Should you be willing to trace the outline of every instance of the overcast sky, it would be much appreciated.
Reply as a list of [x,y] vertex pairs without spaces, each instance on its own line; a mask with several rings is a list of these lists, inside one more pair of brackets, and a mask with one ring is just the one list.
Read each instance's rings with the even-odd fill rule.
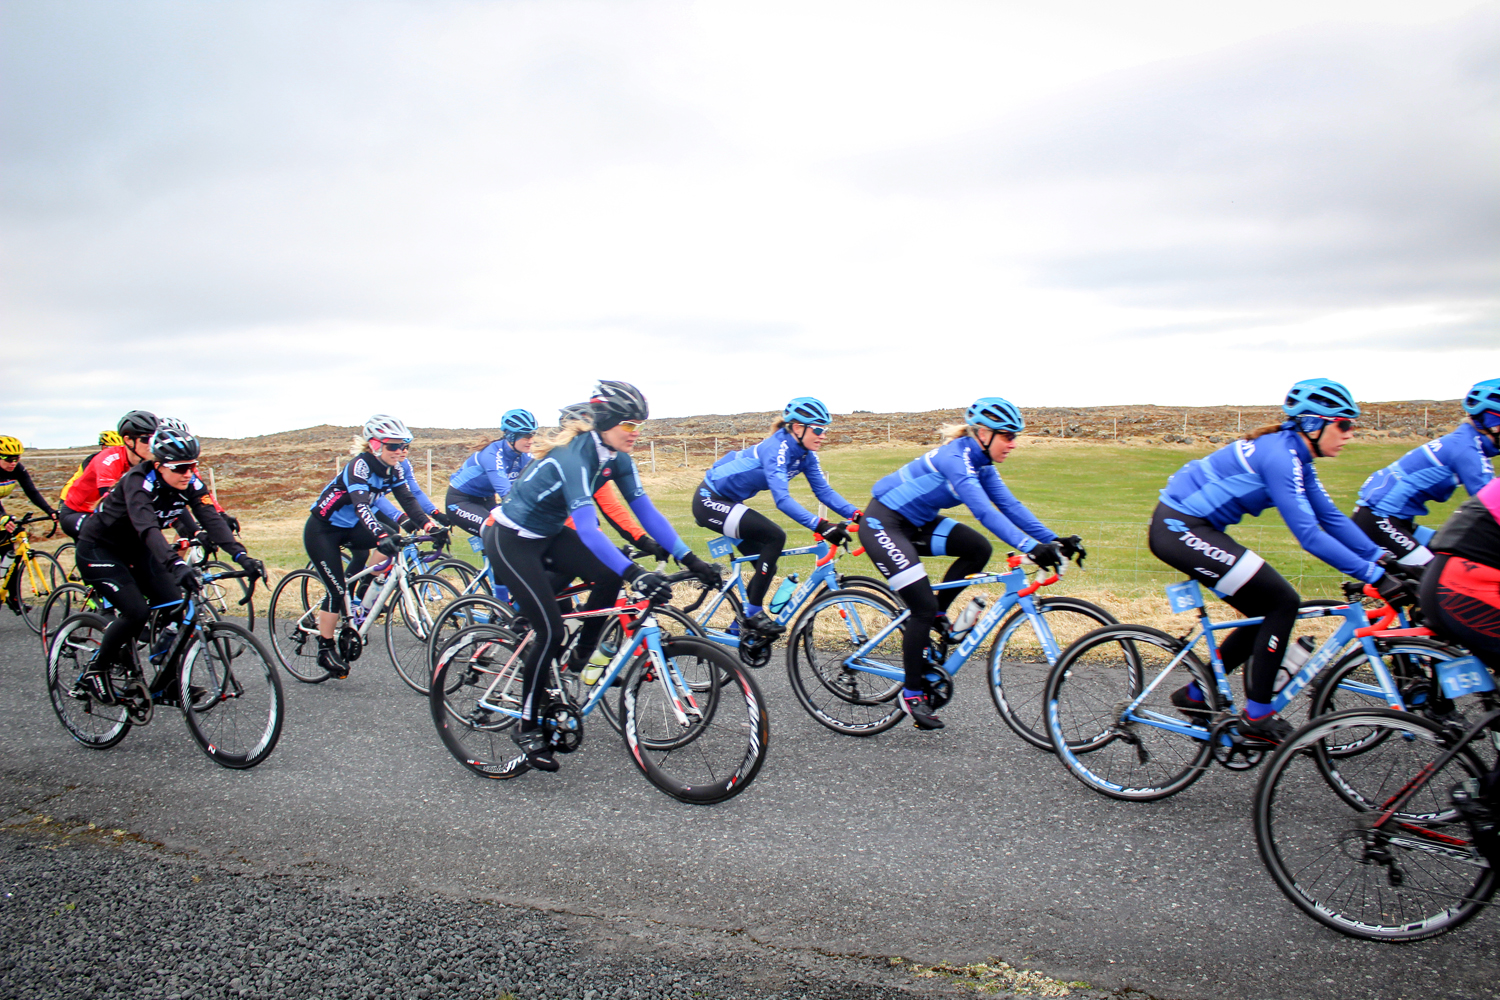
[[203,434],[242,436],[392,412],[414,425],[491,426],[513,405],[548,419],[602,376],[636,381],[661,416],[776,408],[792,395],[819,395],[837,412],[958,406],[991,393],[1028,405],[1275,403],[1293,380],[1318,374],[1343,379],[1361,399],[1456,398],[1476,379],[1500,376],[1500,4],[1465,0],[1256,2],[724,2],[104,3],[0,1],[0,287],[6,347],[0,430],[38,446],[82,443],[134,406],[184,418]]

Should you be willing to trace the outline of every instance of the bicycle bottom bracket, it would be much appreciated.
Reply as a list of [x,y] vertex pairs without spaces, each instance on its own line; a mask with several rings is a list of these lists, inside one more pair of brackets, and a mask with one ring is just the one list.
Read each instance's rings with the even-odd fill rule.
[[346,664],[351,664],[358,659],[363,649],[363,641],[358,631],[352,625],[345,623],[340,631],[338,638],[338,648],[340,656]]
[[555,703],[547,708],[543,714],[543,723],[548,732],[551,745],[556,752],[567,754],[576,751],[583,741],[583,719],[578,710],[567,704]]
[[1268,749],[1267,744],[1247,741],[1237,730],[1238,719],[1235,715],[1227,713],[1211,726],[1209,738],[1213,760],[1227,770],[1242,771],[1254,768],[1263,760]]
[[929,696],[929,706],[934,710],[942,708],[951,701],[954,693],[954,678],[942,667],[930,664],[924,676]]
[[154,710],[154,704],[150,691],[143,680],[135,679],[117,691],[118,701],[123,706],[133,725],[144,726],[151,721]]
[[776,636],[764,634],[754,630],[745,630],[741,635],[738,648],[739,657],[745,665],[757,669],[765,666],[770,660]]

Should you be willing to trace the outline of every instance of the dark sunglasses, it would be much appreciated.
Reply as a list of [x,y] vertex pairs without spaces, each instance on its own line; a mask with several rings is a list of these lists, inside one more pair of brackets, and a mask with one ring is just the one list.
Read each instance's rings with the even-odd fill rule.
[[198,467],[199,462],[187,462],[167,464],[163,464],[162,468],[177,474],[186,474],[195,471]]
[[1355,420],[1348,418],[1338,418],[1330,421],[1339,431],[1347,433],[1352,430],[1355,424]]
[[0,461],[9,462],[15,462],[19,461],[20,455],[0,455]]
[[381,443],[383,450],[392,450],[405,451],[410,449],[410,440],[382,440]]
[[1485,411],[1479,415],[1479,420],[1482,427],[1489,429],[1500,427],[1500,411]]
[[828,426],[822,426],[808,425],[806,429],[816,436],[823,437],[828,431]]

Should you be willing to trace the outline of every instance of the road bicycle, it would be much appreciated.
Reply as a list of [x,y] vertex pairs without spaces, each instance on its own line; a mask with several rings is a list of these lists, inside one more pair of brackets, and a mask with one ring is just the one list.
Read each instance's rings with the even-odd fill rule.
[[[560,673],[556,659],[548,665],[547,704],[540,716],[556,753],[573,753],[583,743],[584,721],[605,702],[608,691],[620,691],[620,729],[632,761],[654,786],[676,799],[695,804],[713,804],[737,796],[755,779],[766,757],[770,725],[763,699],[750,673],[724,648],[702,637],[665,635],[656,620],[660,609],[644,602],[591,612],[574,613],[573,618],[609,616],[619,620],[625,636],[597,684],[588,689],[573,672]],[[523,656],[536,633],[520,635],[494,625],[476,625],[458,634],[443,648],[431,681],[429,699],[432,717],[444,746],[464,766],[480,776],[503,780],[521,775],[529,766],[508,735],[520,717]],[[674,582],[691,576],[686,571],[667,578]]]
[[[266,759],[278,742],[284,719],[283,694],[276,667],[258,638],[238,624],[216,620],[196,592],[181,600],[154,606],[144,642],[127,643],[118,662],[108,664],[101,674],[103,694],[94,691],[80,679],[97,654],[110,618],[87,610],[73,614],[60,625],[46,657],[49,698],[60,721],[77,742],[91,749],[108,749],[118,744],[133,727],[151,723],[157,705],[179,706],[193,740],[216,764],[233,769],[251,768]],[[251,594],[260,576],[252,571],[194,574],[210,581],[228,576],[247,580]],[[143,650],[156,671],[148,682],[141,662]]]
[[[1200,778],[1212,762],[1234,771],[1256,767],[1273,744],[1240,732],[1235,701],[1215,636],[1220,630],[1259,625],[1263,618],[1211,622],[1199,584],[1191,579],[1165,587],[1173,612],[1197,611],[1198,623],[1181,638],[1143,625],[1122,624],[1096,630],[1071,645],[1050,672],[1045,698],[1051,740],[1062,764],[1081,782],[1106,796],[1148,802],[1178,793]],[[1325,618],[1338,621],[1337,627],[1297,670],[1282,672],[1271,705],[1279,715],[1310,687],[1306,710],[1311,717],[1357,703],[1407,709],[1405,692],[1429,693],[1435,665],[1460,655],[1459,651],[1432,640],[1427,629],[1388,629],[1396,614],[1369,585],[1347,584],[1346,603],[1308,602],[1299,610],[1298,620]],[[1211,704],[1205,713],[1180,711],[1169,702],[1171,691],[1189,681],[1196,682]],[[1361,594],[1381,602],[1381,610],[1368,613],[1359,600]],[[1194,650],[1200,639],[1208,649],[1207,666]],[[1437,711],[1441,700],[1433,699],[1428,708]],[[1343,752],[1358,752],[1353,742]]]
[[[905,677],[902,654],[903,626],[911,611],[874,593],[840,590],[820,598],[797,623],[788,642],[787,668],[792,688],[803,708],[818,722],[837,732],[865,737],[895,727],[905,713],[898,699]],[[1041,661],[1055,662],[1070,638],[1115,620],[1107,610],[1077,598],[1033,598],[1038,589],[1058,583],[1060,572],[1028,583],[1020,555],[1009,553],[1006,572],[982,574],[933,585],[934,591],[992,584],[1005,587],[1004,594],[966,629],[931,635],[926,676],[933,708],[942,708],[953,696],[955,675],[991,634],[997,636],[989,651],[988,684],[997,712],[1014,731],[1037,746],[1040,724],[1036,679]]]
[[[11,550],[0,562],[0,588],[5,604],[18,614],[33,633],[41,634],[40,612],[47,599],[55,588],[65,582],[66,575],[52,554],[31,548],[29,533],[23,528],[31,523],[50,519],[38,513],[29,513],[16,520],[16,524],[23,529],[10,536]],[[46,537],[51,538],[57,531],[56,521]]]
[[[1303,913],[1348,936],[1385,941],[1411,941],[1438,935],[1466,922],[1494,903],[1500,849],[1486,853],[1476,842],[1476,826],[1455,807],[1455,787],[1474,795],[1476,780],[1494,765],[1500,738],[1500,710],[1493,696],[1494,682],[1473,656],[1444,663],[1443,682],[1455,699],[1465,693],[1488,693],[1487,711],[1466,729],[1415,714],[1384,709],[1352,709],[1314,718],[1271,755],[1262,772],[1255,797],[1254,826],[1260,857],[1280,889]],[[1364,748],[1358,755],[1341,756],[1337,750],[1350,742],[1350,732]]]
[[[736,539],[716,536],[707,544],[711,559],[730,557],[730,570],[717,592],[707,592],[692,605],[695,621],[712,641],[738,650],[741,661],[754,668],[761,668],[769,662],[775,640],[774,636],[753,641],[739,634],[744,619],[743,610],[748,598],[742,567],[758,560],[760,555],[736,555]],[[765,609],[777,624],[786,627],[811,600],[828,593],[849,589],[873,592],[893,604],[900,604],[900,600],[882,579],[839,573],[835,567],[841,550],[815,535],[818,539],[815,545],[783,550],[780,558],[808,555],[816,556],[815,568],[805,581],[799,581],[795,572],[784,579]],[[849,554],[857,556],[864,552],[862,547]],[[707,593],[714,594],[705,603]]]
[[[383,614],[385,648],[398,677],[416,692],[426,695],[429,672],[427,642],[440,610],[458,596],[458,590],[448,579],[410,572],[409,563],[397,554],[348,577],[335,637],[340,657],[351,666],[361,656]],[[281,579],[273,593],[267,614],[272,650],[290,675],[305,683],[320,683],[332,676],[318,664],[318,615],[328,593],[320,575],[310,570],[296,570]],[[391,537],[401,549],[431,539],[429,535]],[[368,583],[362,599],[355,595]]]

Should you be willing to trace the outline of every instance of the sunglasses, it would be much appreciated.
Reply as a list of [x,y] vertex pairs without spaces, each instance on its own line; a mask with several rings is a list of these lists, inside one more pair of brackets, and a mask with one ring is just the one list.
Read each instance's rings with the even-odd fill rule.
[[1355,420],[1348,418],[1338,418],[1329,420],[1339,431],[1347,433],[1352,430],[1355,424]]
[[623,429],[627,432],[636,432],[644,425],[645,421],[621,421],[616,426]]
[[823,437],[828,431],[828,426],[820,426],[808,425],[806,429],[816,436]]
[[380,442],[383,450],[400,451],[407,451],[410,447],[410,439],[405,440],[383,440]]
[[168,471],[178,474],[187,474],[195,471],[198,467],[198,461],[190,462],[163,464],[162,468]]
[[1494,411],[1485,411],[1479,415],[1479,422],[1484,428],[1491,429],[1500,427],[1500,412]]
[[19,461],[20,455],[0,455],[0,461],[7,462],[15,462]]

